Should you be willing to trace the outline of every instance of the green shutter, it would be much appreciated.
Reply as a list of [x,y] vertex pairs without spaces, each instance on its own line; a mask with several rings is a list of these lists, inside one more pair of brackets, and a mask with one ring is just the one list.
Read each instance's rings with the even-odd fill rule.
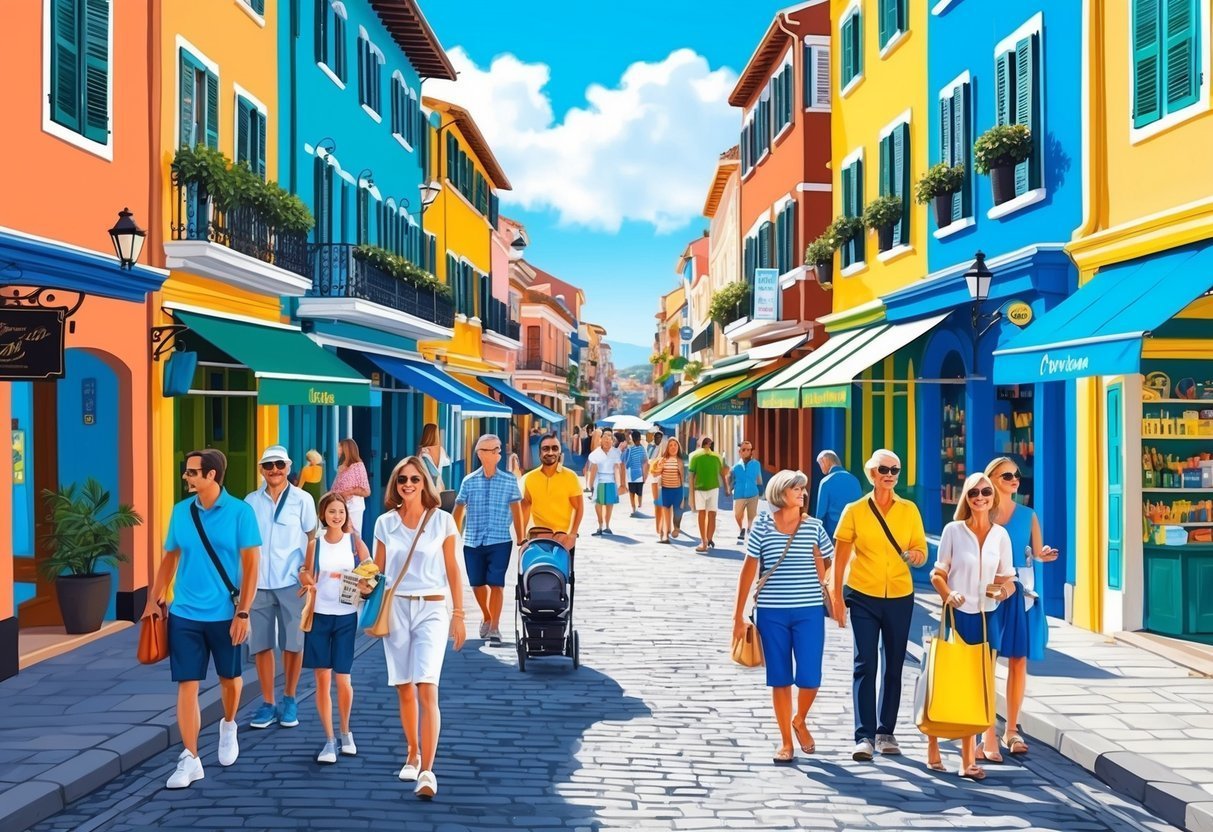
[[315,60],[319,63],[328,64],[327,45],[327,39],[328,17],[330,10],[329,0],[315,0],[315,17],[314,44]]
[[262,179],[266,179],[267,169],[266,151],[267,143],[267,116],[259,111],[255,111],[255,121],[257,125],[257,160],[256,171]]
[[77,0],[53,0],[52,14],[51,95],[52,120],[79,132],[81,125],[81,112],[80,43],[81,23]]
[[846,86],[855,75],[854,60],[854,44],[852,33],[855,18],[851,17],[844,22],[841,28],[842,56],[842,69],[840,77],[840,89]]
[[1027,126],[1031,132],[1032,142],[1032,152],[1029,158],[1016,166],[1015,177],[1016,194],[1020,195],[1039,186],[1039,176],[1040,144],[1037,127],[1036,100],[1038,51],[1036,45],[1038,36],[1034,34],[1018,41],[1015,51],[1015,123]]
[[889,0],[878,0],[878,41],[881,48],[883,48],[887,41],[889,36],[888,32],[889,28],[888,12]]
[[244,97],[238,97],[236,110],[237,128],[237,133],[235,153],[236,164],[245,163],[252,167],[252,129],[251,122],[253,107]]
[[1006,125],[1012,123],[1012,115],[1013,91],[1012,87],[1013,69],[1013,53],[1009,51],[997,57],[995,69],[996,105],[996,125]]
[[970,200],[971,196],[970,184],[972,172],[972,166],[969,161],[972,139],[970,133],[970,114],[969,83],[963,83],[954,88],[951,101],[952,121],[952,164],[964,164],[964,180],[960,191],[953,196],[952,216],[954,221],[969,216],[971,212]]
[[195,118],[194,113],[197,103],[195,99],[195,88],[197,67],[186,51],[182,50],[179,57],[179,79],[180,83],[179,106],[179,144],[183,147],[192,147],[197,143],[197,139],[194,135]]
[[1166,112],[1170,113],[1196,102],[1199,97],[1200,77],[1199,58],[1200,54],[1198,21],[1200,16],[1197,0],[1166,0],[1166,13],[1164,51],[1165,91]]
[[1132,116],[1134,127],[1141,127],[1159,119],[1162,114],[1160,90],[1161,86],[1160,47],[1161,37],[1160,0],[1133,0],[1132,12],[1133,108]]
[[853,18],[852,32],[853,64],[854,75],[858,75],[862,73],[864,68],[863,53],[863,18],[862,13],[857,13]]
[[909,229],[911,216],[910,187],[911,162],[909,125],[904,123],[896,128],[892,136],[895,186],[894,192],[902,198],[902,216],[895,227],[894,236],[895,242],[905,245],[909,245]]
[[787,204],[785,211],[785,222],[786,270],[791,270],[799,264],[799,258],[797,254],[796,235],[796,225],[797,203],[793,201]]
[[[857,159],[853,166],[854,170],[851,183],[852,193],[852,202],[855,212],[854,216],[859,216],[862,212],[862,206],[864,190],[863,167],[863,159]],[[853,261],[858,262],[866,260],[866,232],[861,230],[855,237],[853,241]]]
[[805,108],[812,106],[813,73],[813,53],[810,45],[805,44],[802,50],[802,107]]
[[83,133],[86,138],[101,143],[107,143],[109,131],[109,31],[110,0],[85,0],[84,51],[83,96]]
[[219,145],[219,87],[218,78],[214,73],[206,71],[206,142],[209,147],[217,149]]
[[883,137],[879,141],[878,195],[885,195],[891,193],[893,177],[892,172],[892,144],[891,135]]
[[258,14],[264,14],[264,0],[251,0],[251,6],[254,11]]
[[[941,163],[950,164],[955,164],[954,157],[954,120],[952,111],[953,95],[945,96],[939,99],[939,158]],[[951,216],[953,222],[956,218],[956,194],[953,200]]]
[[878,15],[879,43],[882,50],[894,36],[904,28],[902,6],[902,0],[879,0]]
[[329,197],[326,186],[326,170],[328,166],[323,158],[317,156],[313,162],[315,226],[314,238],[317,243],[326,243],[330,241],[330,206],[328,201]]

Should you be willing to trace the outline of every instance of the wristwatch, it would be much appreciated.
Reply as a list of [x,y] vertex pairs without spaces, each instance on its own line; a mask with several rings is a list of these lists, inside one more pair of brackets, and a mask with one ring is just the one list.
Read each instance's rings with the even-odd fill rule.
[[236,612],[236,617],[242,619],[249,619],[249,612],[242,611]]

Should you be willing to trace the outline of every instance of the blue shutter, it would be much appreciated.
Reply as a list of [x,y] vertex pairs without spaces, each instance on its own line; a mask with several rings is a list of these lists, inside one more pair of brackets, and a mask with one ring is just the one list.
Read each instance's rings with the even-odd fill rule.
[[360,104],[366,104],[366,79],[365,40],[360,37],[357,43],[358,79],[359,98]]
[[331,241],[331,202],[330,181],[328,177],[329,166],[324,159],[317,156],[313,162],[315,221],[316,219],[314,238],[317,243],[327,243]]
[[886,136],[879,141],[878,195],[885,195],[891,193],[891,184],[893,180],[892,171],[891,142],[891,136]]
[[890,7],[895,5],[896,0],[878,0],[878,43],[882,49],[891,37],[895,30],[895,20],[896,14],[895,9],[890,13]]
[[909,229],[911,216],[910,187],[910,169],[911,165],[909,125],[903,123],[897,127],[891,137],[893,144],[894,178],[894,193],[901,197],[902,207],[902,215],[894,230],[894,241],[903,245],[909,245]]
[[794,201],[787,204],[785,211],[786,271],[798,267],[800,258],[797,251],[797,203]]
[[1037,125],[1036,101],[1038,51],[1036,47],[1038,35],[1033,34],[1019,41],[1015,50],[1015,123],[1027,126],[1031,132],[1032,142],[1032,153],[1028,159],[1016,166],[1015,177],[1016,194],[1020,195],[1039,185],[1040,147]]
[[1013,53],[1009,51],[997,57],[995,68],[996,106],[996,125],[1005,125],[1013,123],[1013,93],[1012,80],[1014,75],[1013,62]]
[[1133,70],[1133,126],[1141,127],[1160,118],[1162,114],[1160,87],[1162,75],[1160,61],[1161,27],[1160,4],[1163,0],[1133,0],[1131,29]]
[[333,35],[333,42],[332,59],[334,64],[331,68],[342,82],[347,81],[347,58],[345,36],[345,20],[339,16],[334,14],[332,27]]
[[853,23],[852,27],[853,69],[855,75],[860,75],[863,71],[864,64],[863,57],[863,20],[862,11],[853,17]]
[[183,147],[193,147],[198,139],[194,135],[195,118],[194,114],[197,103],[195,99],[196,66],[188,54],[182,49],[179,58],[179,144]]
[[767,221],[760,225],[758,235],[758,267],[763,268],[769,268],[773,266],[771,247],[773,229],[771,222]]
[[811,47],[806,43],[802,49],[802,107],[805,108],[812,106],[813,73],[813,55]]
[[258,14],[264,14],[264,0],[251,0],[251,6],[254,11]]
[[107,143],[109,132],[109,91],[108,87],[109,49],[108,35],[109,27],[110,0],[85,0],[83,95],[83,133],[86,138],[101,143]]
[[245,164],[251,167],[253,163],[252,156],[252,131],[251,120],[253,109],[251,104],[244,97],[237,96],[236,116],[237,130],[235,153],[235,160],[237,164]]
[[[938,125],[940,133],[939,157],[941,162],[949,165],[954,164],[956,149],[954,145],[954,119],[952,110],[953,102],[953,95],[939,98],[939,120]],[[959,193],[953,196],[951,216],[952,222],[957,219],[956,212]]]
[[79,132],[81,123],[80,36],[82,25],[76,0],[53,0],[52,16],[51,93],[52,117],[54,121]]
[[217,75],[207,70],[206,77],[206,145],[213,149],[217,149],[219,145],[219,85]]
[[1174,112],[1196,102],[1199,98],[1200,68],[1199,28],[1196,23],[1201,19],[1197,0],[1166,0],[1166,13],[1164,49],[1165,95],[1166,112]]
[[751,238],[747,238],[744,242],[744,269],[743,276],[746,282],[752,285],[754,277],[755,258],[754,249],[755,241]]
[[330,10],[329,0],[315,0],[315,16],[314,43],[315,61],[328,65],[327,44],[328,17]]
[[972,212],[971,201],[971,186],[973,171],[970,157],[973,140],[971,129],[971,86],[967,81],[953,89],[952,109],[953,125],[952,131],[953,141],[953,164],[964,164],[964,177],[960,193],[954,195],[953,208],[953,218],[958,219],[970,216]]
[[258,128],[257,133],[257,162],[256,171],[262,179],[266,179],[267,116],[259,111],[255,111],[255,120]]

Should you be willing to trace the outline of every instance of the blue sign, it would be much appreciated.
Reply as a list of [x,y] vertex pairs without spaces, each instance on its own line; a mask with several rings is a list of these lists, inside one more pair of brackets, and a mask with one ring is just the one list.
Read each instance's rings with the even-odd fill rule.
[[780,311],[780,295],[778,275],[778,269],[760,268],[755,270],[752,313],[750,320],[779,321]]
[[690,341],[693,337],[693,331],[691,327],[684,327],[686,326],[680,328],[679,333],[681,341]]

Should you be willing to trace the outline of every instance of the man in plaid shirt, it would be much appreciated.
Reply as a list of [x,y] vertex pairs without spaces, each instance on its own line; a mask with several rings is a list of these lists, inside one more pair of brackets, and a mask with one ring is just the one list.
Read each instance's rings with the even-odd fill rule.
[[[505,575],[509,565],[513,541],[523,541],[523,519],[517,477],[500,467],[503,444],[497,435],[485,434],[476,441],[475,453],[482,466],[465,478],[458,493],[453,514],[456,525],[463,530],[464,558],[468,579],[482,614],[479,635],[494,644],[501,644],[500,623]],[[511,521],[514,527],[514,536],[510,534]]]

